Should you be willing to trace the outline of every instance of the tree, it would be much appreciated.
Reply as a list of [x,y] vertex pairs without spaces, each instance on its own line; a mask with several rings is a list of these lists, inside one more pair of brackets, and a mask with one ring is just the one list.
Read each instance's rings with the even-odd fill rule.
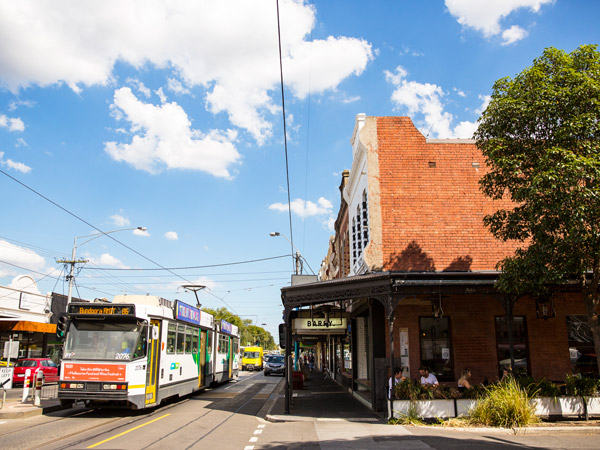
[[274,340],[271,334],[263,328],[251,324],[251,320],[241,318],[224,307],[214,309],[203,307],[202,310],[212,315],[213,315],[215,322],[222,319],[238,327],[240,334],[240,345],[243,346],[250,342],[253,345],[259,343],[264,349],[271,350],[276,348]]
[[[485,158],[490,170],[480,181],[482,191],[492,199],[510,198],[515,206],[511,209],[501,209],[485,217],[484,223],[497,238],[517,241],[522,244],[513,255],[500,262],[497,267],[502,271],[498,286],[501,291],[515,295],[546,295],[550,285],[575,280],[580,284],[597,355],[600,355],[600,332],[598,316],[600,264],[600,56],[595,45],[585,45],[569,53],[550,47],[527,68],[513,78],[505,77],[494,84],[491,102],[480,119],[475,139]],[[600,356],[598,366],[600,374]]]

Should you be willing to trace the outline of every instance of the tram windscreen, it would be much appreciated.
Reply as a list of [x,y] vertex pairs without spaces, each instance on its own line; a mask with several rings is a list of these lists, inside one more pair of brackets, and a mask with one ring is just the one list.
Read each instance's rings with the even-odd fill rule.
[[146,323],[136,322],[124,322],[108,323],[104,321],[80,321],[74,320],[70,325],[68,332],[63,355],[63,360],[132,360],[146,356],[147,338],[148,328]]

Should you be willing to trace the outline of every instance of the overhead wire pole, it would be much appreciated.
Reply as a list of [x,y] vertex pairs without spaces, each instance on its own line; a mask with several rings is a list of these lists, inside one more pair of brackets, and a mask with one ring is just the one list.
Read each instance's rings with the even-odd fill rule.
[[280,74],[281,88],[282,106],[283,120],[284,142],[287,186],[288,208],[289,217],[290,239],[292,258],[293,256],[294,270],[295,268],[294,253],[291,206],[291,199],[289,175],[288,153],[287,148],[286,114],[285,113],[284,86],[283,74],[282,59],[281,33],[280,26],[279,0],[276,0],[277,10],[277,18],[278,40],[279,52]]

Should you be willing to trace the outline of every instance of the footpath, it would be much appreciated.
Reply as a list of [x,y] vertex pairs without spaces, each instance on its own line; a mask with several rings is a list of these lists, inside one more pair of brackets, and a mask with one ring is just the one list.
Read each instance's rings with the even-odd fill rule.
[[449,435],[459,436],[464,433],[483,434],[537,434],[550,433],[554,434],[583,433],[600,434],[600,421],[548,422],[535,426],[513,429],[478,427],[405,426],[399,425],[388,425],[384,413],[376,414],[365,406],[346,390],[330,379],[325,379],[320,372],[312,372],[304,383],[303,390],[294,390],[290,414],[285,414],[284,379],[280,382],[269,400],[269,406],[265,408],[263,417],[269,422],[290,422],[309,421],[313,422],[320,442],[331,443],[331,449],[350,448],[392,448],[398,437],[414,436],[422,431],[440,432]]

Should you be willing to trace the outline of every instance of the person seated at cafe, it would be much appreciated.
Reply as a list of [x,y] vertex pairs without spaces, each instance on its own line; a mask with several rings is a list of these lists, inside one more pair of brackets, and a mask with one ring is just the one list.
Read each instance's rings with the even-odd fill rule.
[[399,383],[400,383],[406,379],[406,377],[402,375],[402,370],[399,366],[394,369],[394,376],[393,376],[389,378],[388,393],[388,397],[391,401],[394,397],[394,386]]
[[471,372],[470,369],[466,368],[463,371],[461,376],[458,381],[458,388],[459,392],[463,392],[467,389],[470,389],[472,386],[469,380],[471,376]]
[[438,386],[439,386],[439,383],[435,375],[429,372],[429,368],[426,366],[420,366],[419,371],[421,376],[420,381],[421,385]]

